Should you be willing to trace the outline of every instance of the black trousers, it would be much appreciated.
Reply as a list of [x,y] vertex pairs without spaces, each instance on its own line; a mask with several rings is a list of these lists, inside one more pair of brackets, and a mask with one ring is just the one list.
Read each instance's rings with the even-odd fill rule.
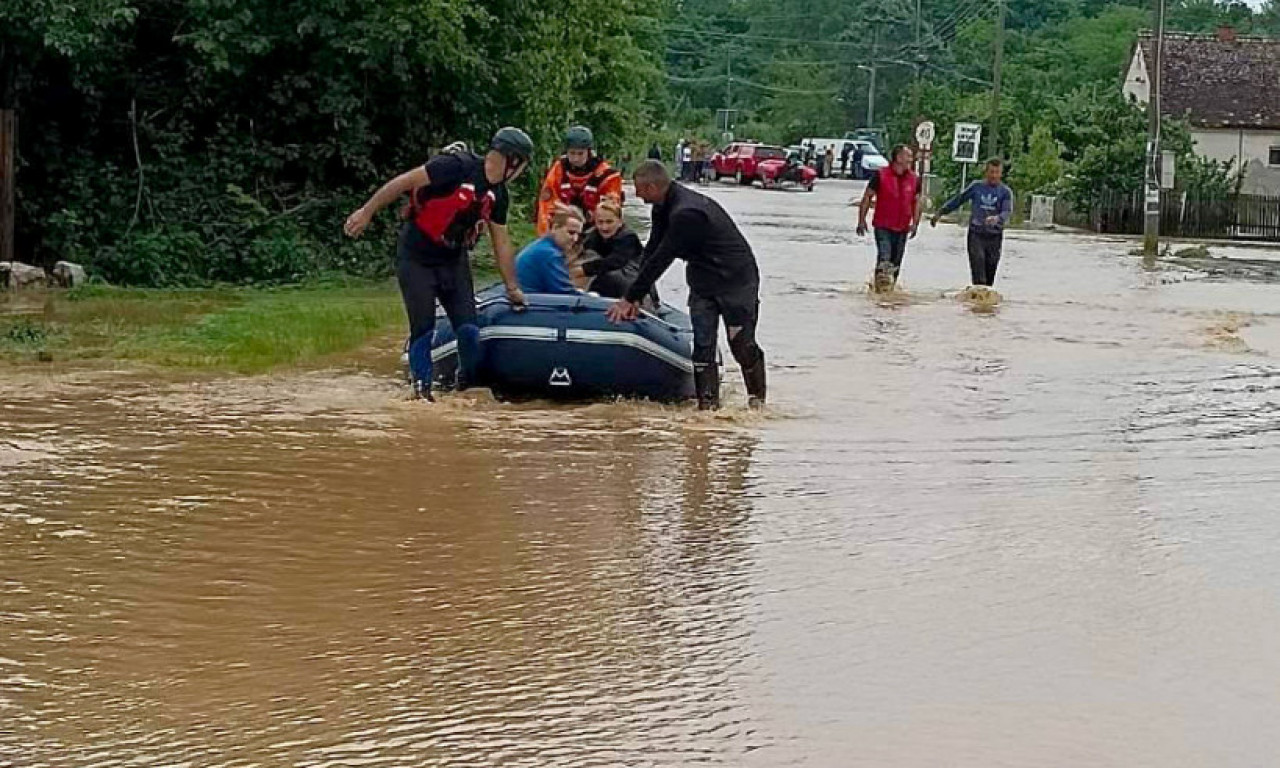
[[409,223],[402,232],[397,255],[397,276],[410,326],[409,362],[413,380],[429,384],[432,378],[431,344],[436,322],[436,302],[445,310],[458,338],[460,370],[470,373],[478,362],[478,335],[474,291],[469,259],[465,253],[450,262],[424,263],[414,253],[410,244],[415,234],[408,231]]
[[690,317],[694,333],[693,360],[700,404],[704,407],[713,407],[719,404],[719,372],[716,365],[719,325],[723,321],[728,337],[731,353],[742,369],[749,394],[762,400],[765,395],[764,368],[764,353],[755,340],[759,315],[759,286],[757,281],[749,285],[714,296],[705,296],[691,292],[689,298]]
[[[606,298],[623,298],[639,273],[637,269],[619,269],[600,273],[593,278],[588,289]],[[642,303],[646,310],[654,310],[659,306],[660,300],[656,284]]]
[[967,247],[971,270],[972,285],[993,287],[1002,255],[1003,233],[983,233],[970,229],[968,233]]

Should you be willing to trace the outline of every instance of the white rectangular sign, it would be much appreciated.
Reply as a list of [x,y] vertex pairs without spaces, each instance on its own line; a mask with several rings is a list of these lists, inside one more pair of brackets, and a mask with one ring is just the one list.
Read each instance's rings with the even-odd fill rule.
[[957,162],[975,164],[979,161],[979,151],[981,139],[982,128],[981,124],[963,123],[957,123],[955,127],[952,154],[952,159]]

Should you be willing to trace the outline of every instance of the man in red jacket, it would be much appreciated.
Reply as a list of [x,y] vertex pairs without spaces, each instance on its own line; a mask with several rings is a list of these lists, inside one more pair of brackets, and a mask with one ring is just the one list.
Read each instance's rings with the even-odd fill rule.
[[900,271],[908,239],[916,237],[921,219],[922,208],[920,179],[912,169],[914,158],[913,151],[904,144],[893,148],[891,164],[871,177],[859,207],[857,234],[862,237],[867,231],[867,214],[874,201],[875,212],[873,220],[877,253],[874,287],[877,292],[886,292],[893,289]]

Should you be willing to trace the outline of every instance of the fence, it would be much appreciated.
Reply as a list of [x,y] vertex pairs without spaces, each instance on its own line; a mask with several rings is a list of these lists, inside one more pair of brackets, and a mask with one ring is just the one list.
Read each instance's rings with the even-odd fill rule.
[[[1280,197],[1248,195],[1234,195],[1218,198],[1192,197],[1182,192],[1164,192],[1161,199],[1161,234],[1170,237],[1272,241],[1280,242]],[[1084,212],[1059,199],[1055,207],[1055,223],[1111,234],[1142,234],[1144,227],[1144,199],[1141,191],[1130,193],[1107,190],[1097,196]]]

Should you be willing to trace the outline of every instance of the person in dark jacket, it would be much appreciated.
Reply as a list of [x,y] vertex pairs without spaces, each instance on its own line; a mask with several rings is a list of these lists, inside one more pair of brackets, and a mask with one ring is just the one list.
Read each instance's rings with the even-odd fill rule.
[[[595,213],[595,228],[587,234],[582,247],[583,253],[580,265],[574,269],[573,278],[588,281],[588,290],[607,298],[622,298],[639,273],[643,252],[643,246],[638,236],[626,227],[622,214],[622,206],[612,199],[607,199],[598,206]],[[655,288],[646,301],[648,309],[656,308],[657,296]]]
[[762,407],[766,399],[766,356],[755,339],[759,313],[759,270],[752,248],[722,206],[695,190],[674,183],[662,163],[647,161],[639,166],[634,177],[636,193],[653,207],[653,228],[638,275],[624,296],[607,312],[613,323],[634,320],[638,315],[641,301],[677,257],[687,261],[686,277],[689,285],[689,305],[694,334],[693,362],[700,409],[718,409],[720,381],[717,359],[718,329],[723,318],[732,354],[742,368],[751,407]]

